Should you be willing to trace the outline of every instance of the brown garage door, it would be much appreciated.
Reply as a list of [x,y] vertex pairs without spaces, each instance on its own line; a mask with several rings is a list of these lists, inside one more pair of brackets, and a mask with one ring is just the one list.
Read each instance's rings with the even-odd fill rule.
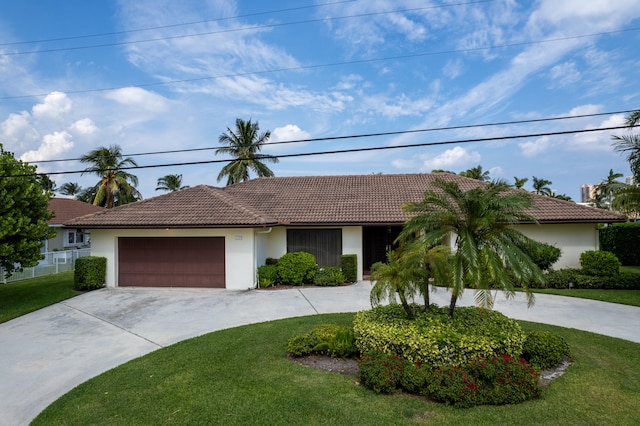
[[172,287],[198,287],[225,288],[225,243],[223,237],[173,237],[169,238],[155,237],[120,237],[118,241],[118,286]]

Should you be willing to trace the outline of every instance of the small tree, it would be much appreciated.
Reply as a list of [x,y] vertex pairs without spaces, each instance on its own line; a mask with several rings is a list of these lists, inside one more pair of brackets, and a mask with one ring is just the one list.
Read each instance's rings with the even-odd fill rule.
[[396,293],[398,296],[403,308],[410,319],[414,319],[415,315],[412,307],[409,305],[408,300],[415,292],[415,288],[411,280],[412,276],[412,271],[408,270],[400,261],[397,253],[391,250],[387,254],[387,263],[377,262],[371,266],[371,281],[375,283],[371,291],[370,296],[371,303],[374,307],[380,304],[383,300],[388,300],[392,302],[396,301]]
[[35,266],[42,257],[40,252],[43,242],[55,235],[55,231],[49,228],[47,222],[53,215],[48,208],[48,202],[52,195],[50,191],[43,189],[36,174],[36,167],[15,159],[12,153],[5,152],[0,144],[0,266],[8,277],[13,272],[24,267]]

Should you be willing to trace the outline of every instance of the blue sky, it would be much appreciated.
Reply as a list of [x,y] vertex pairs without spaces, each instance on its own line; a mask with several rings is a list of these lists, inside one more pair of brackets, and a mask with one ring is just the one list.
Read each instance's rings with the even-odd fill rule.
[[[218,146],[218,136],[238,118],[258,120],[261,130],[271,130],[272,142],[502,122],[640,109],[640,4],[637,0],[443,1],[414,0],[298,1],[165,0],[109,1],[66,0],[62,2],[24,1],[0,2],[0,143],[18,157],[30,162],[76,158],[101,145],[120,144],[125,154]],[[552,180],[552,188],[579,201],[580,183],[598,183],[612,170],[630,175],[625,158],[612,150],[611,135],[622,131],[601,132],[315,156],[284,158],[271,167],[276,176],[429,172],[435,168],[459,172],[479,164],[495,178],[536,177]],[[266,146],[263,153],[278,155],[614,127],[624,123],[622,113],[554,122],[532,123]],[[216,180],[223,163],[135,170],[143,197],[155,196],[156,179],[167,174],[182,174],[185,185],[224,185]],[[224,159],[210,150],[134,157],[139,166]],[[76,161],[38,163],[39,172],[66,172],[81,170],[86,166]],[[88,187],[96,182],[96,176],[67,173],[52,176],[58,185],[72,181]]]

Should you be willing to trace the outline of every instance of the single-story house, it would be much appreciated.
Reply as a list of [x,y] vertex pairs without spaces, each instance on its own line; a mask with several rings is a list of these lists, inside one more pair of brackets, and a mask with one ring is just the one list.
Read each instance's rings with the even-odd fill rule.
[[56,235],[45,242],[42,251],[45,252],[61,250],[68,248],[85,248],[89,246],[89,235],[87,230],[76,226],[69,227],[64,224],[76,218],[105,210],[103,207],[98,206],[72,199],[54,197],[49,200],[49,209],[54,215],[48,222],[49,227],[55,229]]
[[[485,183],[456,175],[441,174],[417,174],[285,177],[260,178],[222,188],[201,185],[132,203],[73,220],[65,225],[70,228],[92,229],[92,255],[107,257],[107,286],[172,286],[246,289],[256,286],[256,269],[265,263],[267,258],[278,258],[288,252],[307,251],[315,255],[319,265],[339,265],[341,254],[356,254],[358,261],[358,279],[362,279],[372,264],[383,259],[408,217],[402,210],[403,203],[421,200],[437,177],[456,181],[464,191]],[[517,224],[517,228],[534,239],[553,244],[562,249],[562,255],[556,267],[576,267],[582,251],[599,249],[597,224],[625,221],[624,217],[617,214],[549,197],[533,195],[536,208],[531,212],[540,224]]]

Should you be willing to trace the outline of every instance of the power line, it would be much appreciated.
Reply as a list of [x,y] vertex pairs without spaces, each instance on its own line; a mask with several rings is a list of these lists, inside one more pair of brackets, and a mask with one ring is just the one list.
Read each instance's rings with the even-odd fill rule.
[[[132,33],[186,26],[229,20],[272,14],[287,12],[305,9],[316,8],[332,5],[354,2],[358,0],[344,0],[324,4],[303,6],[276,10],[239,15],[228,17],[209,19],[197,21],[164,25],[160,26],[150,27],[120,31],[72,36],[35,40],[4,43],[0,43],[0,47],[5,46],[53,42],[102,37],[108,36],[128,34]],[[496,1],[494,0],[482,0],[485,1]],[[470,3],[480,3],[480,1]]]
[[[16,52],[0,53],[0,56],[11,56],[68,51],[110,47],[179,39],[235,32],[252,31],[262,29],[314,23],[346,19],[367,17],[397,13],[414,12],[428,9],[448,7],[452,6],[470,4],[468,3],[458,3],[456,4],[450,4],[426,7],[394,10],[390,11],[363,13],[359,14],[334,17],[312,19],[281,23],[277,23],[219,30],[209,31],[191,34],[186,34],[153,38],[148,39],[124,41],[81,46],[58,48],[44,49],[29,51],[20,51]],[[496,0],[481,0],[472,3],[491,1]],[[220,18],[223,19],[231,19],[229,18]]]
[[[372,137],[391,136],[405,134],[422,133],[438,131],[457,130],[506,125],[528,124],[535,123],[555,121],[586,118],[609,115],[624,114],[628,114],[637,110],[624,110],[618,111],[577,115],[552,117],[524,120],[463,125],[420,129],[392,131],[375,133],[335,136],[317,138],[299,139],[284,141],[272,142],[268,142],[265,146],[299,143],[364,138]],[[204,147],[199,148],[145,152],[141,153],[123,154],[123,157],[131,157],[153,155],[183,153],[204,151],[217,149],[220,147]],[[70,158],[68,159],[60,159],[32,161],[28,164],[37,164],[58,162],[79,161],[82,158]]]
[[[325,151],[321,151],[302,153],[275,155],[266,155],[261,158],[277,158],[275,159],[313,156],[385,150],[447,145],[458,144],[478,143],[492,141],[511,140],[536,137],[553,136],[598,132],[625,129],[630,127],[629,126],[618,126],[602,128],[549,132],[481,138],[434,142],[430,142],[392,146],[384,146]],[[234,159],[226,159],[224,160],[210,160],[149,165],[121,167],[119,170],[128,170],[169,167],[199,165],[229,162]],[[43,175],[78,174],[87,173],[85,170],[77,170],[75,171],[65,171],[42,173],[0,176],[0,178],[17,177],[25,177]],[[92,170],[92,172],[100,172],[108,170]]]
[[[449,54],[464,53],[502,48],[516,47],[593,37],[628,32],[639,31],[640,27],[636,27],[627,29],[548,39],[514,43],[510,43],[499,45],[490,45],[471,48],[458,49],[402,55],[328,63],[283,68],[259,71],[250,71],[239,73],[174,80],[170,80],[158,82],[90,89],[63,91],[67,94],[76,94],[91,93],[115,90],[126,88],[143,88],[168,85],[172,84],[189,83],[227,78],[269,74],[279,72],[297,71],[339,66],[408,59]],[[0,100],[8,100],[47,96],[49,93],[9,96],[0,97]]]

